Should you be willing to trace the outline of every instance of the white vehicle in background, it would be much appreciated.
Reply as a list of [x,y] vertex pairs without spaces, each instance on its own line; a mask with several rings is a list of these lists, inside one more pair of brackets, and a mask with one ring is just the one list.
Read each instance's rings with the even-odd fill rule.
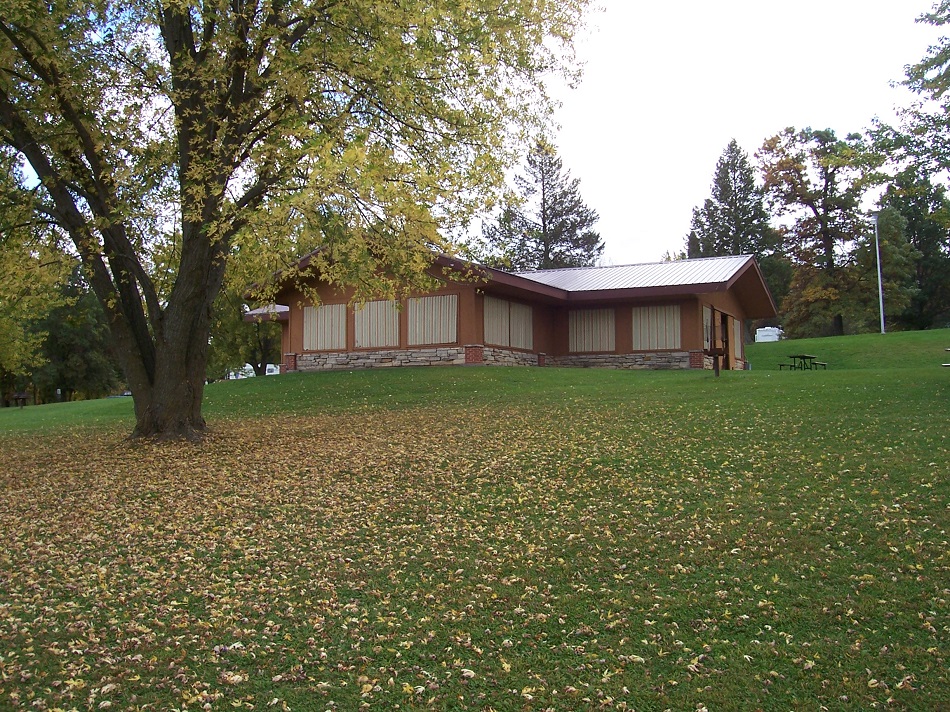
[[[255,377],[255,372],[253,366],[250,364],[245,364],[244,367],[230,374],[230,379],[239,379]],[[276,375],[280,374],[279,366],[275,364],[266,364],[265,376]]]
[[776,342],[784,338],[784,331],[779,327],[764,327],[756,330],[755,335],[755,342]]

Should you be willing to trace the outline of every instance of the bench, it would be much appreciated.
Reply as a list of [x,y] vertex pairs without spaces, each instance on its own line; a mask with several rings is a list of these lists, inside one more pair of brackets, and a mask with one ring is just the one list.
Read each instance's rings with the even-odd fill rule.
[[786,363],[780,363],[779,365],[778,363],[779,369],[780,371],[785,369],[792,370],[794,369],[794,364]]
[[24,392],[17,392],[12,395],[12,399],[16,404],[19,408],[23,408],[29,398],[29,394]]
[[817,367],[820,367],[825,370],[827,369],[827,362],[814,361],[813,364],[813,368],[817,369]]

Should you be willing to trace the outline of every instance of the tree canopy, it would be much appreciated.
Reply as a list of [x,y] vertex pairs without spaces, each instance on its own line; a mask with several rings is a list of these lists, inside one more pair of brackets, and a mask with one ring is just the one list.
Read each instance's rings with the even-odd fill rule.
[[711,188],[711,197],[704,202],[703,206],[694,208],[687,251],[689,257],[698,257],[749,254],[762,256],[771,249],[768,239],[772,232],[768,223],[768,214],[764,208],[762,191],[756,184],[755,173],[748,156],[733,138],[726,147],[716,165]]
[[34,224],[30,205],[11,201],[11,197],[17,195],[24,177],[10,154],[0,151],[0,205],[8,205],[0,211],[0,319],[0,399],[5,399],[11,390],[17,390],[16,383],[42,361],[43,331],[32,327],[35,321],[68,301],[57,287],[69,275],[70,263],[56,247],[54,236],[45,224]]
[[323,249],[314,264],[329,280],[369,291],[405,289],[421,278],[434,250],[448,249],[445,236],[501,184],[514,133],[538,130],[548,112],[542,81],[553,72],[571,72],[571,41],[587,0],[474,0],[464,3],[419,0],[385,3],[371,0],[251,0],[247,2],[144,0],[38,3],[31,0],[9,0],[0,9],[0,140],[5,156],[28,168],[10,196],[69,242],[103,308],[136,404],[136,434],[191,437],[205,428],[201,405],[213,305],[231,260],[253,263],[262,277],[316,246]]
[[911,268],[916,288],[904,310],[895,314],[897,322],[904,327],[921,329],[942,327],[950,322],[950,201],[943,186],[935,185],[930,178],[913,167],[899,174],[887,188],[880,202],[883,208],[897,212],[903,219],[903,232],[909,245],[915,250],[916,259]]
[[75,269],[68,282],[60,288],[64,304],[43,315],[34,316],[34,329],[45,336],[42,348],[43,364],[33,364],[32,379],[38,400],[49,402],[59,399],[65,400],[102,397],[119,389],[121,383],[108,337],[108,330],[101,307],[85,283],[79,270]]
[[[766,140],[757,154],[763,172],[765,193],[775,216],[784,220],[784,252],[800,265],[808,268],[797,273],[786,301],[798,299],[800,304],[783,306],[785,312],[807,310],[829,318],[828,334],[844,334],[844,316],[841,310],[842,293],[847,291],[846,279],[839,272],[849,261],[854,241],[869,232],[869,222],[861,209],[861,201],[873,175],[873,169],[878,161],[860,134],[850,134],[841,140],[832,129],[788,129]],[[811,318],[796,317],[795,321],[814,323]]]
[[570,176],[552,143],[542,136],[536,139],[528,154],[524,173],[516,177],[516,198],[505,203],[497,220],[486,225],[483,232],[490,252],[500,264],[515,270],[548,269],[594,265],[603,252],[604,246],[599,234],[592,229],[599,218],[597,212],[585,204],[579,192],[580,180]]

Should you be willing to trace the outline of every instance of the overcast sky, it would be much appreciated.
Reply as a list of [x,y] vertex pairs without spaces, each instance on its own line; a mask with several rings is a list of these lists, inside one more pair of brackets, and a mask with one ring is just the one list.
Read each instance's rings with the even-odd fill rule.
[[603,11],[591,13],[588,32],[577,38],[578,57],[585,62],[585,77],[577,90],[554,91],[564,104],[557,114],[561,128],[555,139],[566,169],[579,180],[583,200],[601,214],[597,228],[606,244],[604,264],[624,264],[659,260],[665,252],[682,249],[690,224],[692,208],[708,198],[716,162],[733,137],[751,157],[764,140],[788,126],[834,129],[840,136],[867,128],[875,116],[891,120],[895,107],[909,104],[913,97],[906,89],[890,85],[904,77],[903,66],[918,61],[939,35],[935,28],[914,21],[934,6],[932,0],[798,0],[789,3],[772,0],[680,0],[676,2],[632,0],[599,0]]

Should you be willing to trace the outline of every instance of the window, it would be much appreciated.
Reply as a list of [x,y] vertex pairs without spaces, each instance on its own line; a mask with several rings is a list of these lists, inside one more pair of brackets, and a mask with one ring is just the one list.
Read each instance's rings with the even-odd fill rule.
[[415,298],[408,299],[408,341],[410,345],[455,343],[457,339],[457,294]]
[[529,350],[533,349],[533,311],[530,306],[492,297],[486,296],[484,302],[484,320],[485,342],[489,344]]
[[338,350],[346,348],[346,304],[333,304],[304,308],[304,350]]
[[595,310],[573,310],[569,312],[569,350],[574,353],[585,352],[611,352],[615,350],[615,318],[613,309],[599,309]]
[[370,301],[355,310],[355,332],[354,336],[356,348],[395,347],[399,346],[399,313],[397,302],[393,300],[386,301]]
[[484,302],[484,338],[486,343],[503,346],[510,346],[510,303],[504,300],[486,296]]
[[529,350],[533,349],[533,309],[528,305],[516,303],[511,303],[511,325],[510,329],[511,339],[510,347]]
[[679,349],[681,329],[680,322],[680,305],[657,306],[634,307],[632,311],[632,332],[633,340],[632,347],[634,351],[649,350]]

